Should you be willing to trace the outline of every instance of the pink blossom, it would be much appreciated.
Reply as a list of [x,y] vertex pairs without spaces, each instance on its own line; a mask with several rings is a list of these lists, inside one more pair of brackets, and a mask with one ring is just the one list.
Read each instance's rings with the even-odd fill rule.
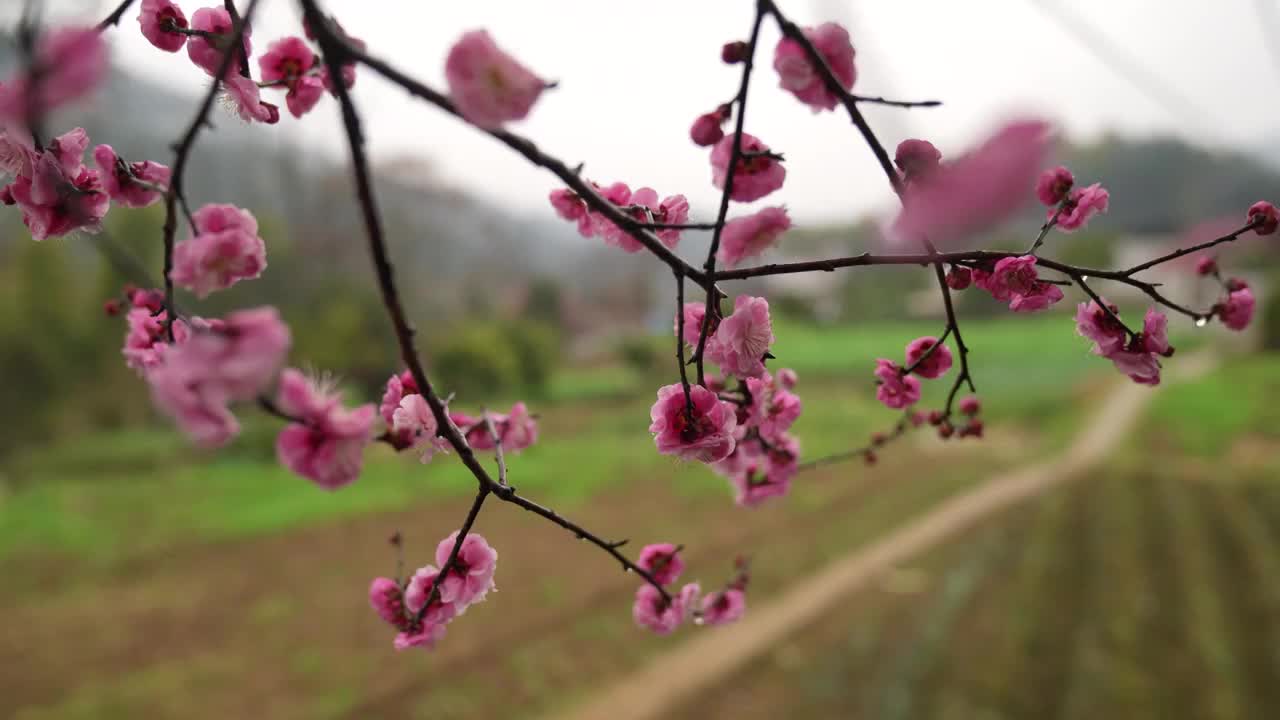
[[737,266],[744,258],[758,256],[776,243],[780,235],[791,227],[791,221],[784,206],[766,207],[751,215],[734,219],[727,222],[723,228],[718,258],[721,263],[729,267]]
[[324,81],[319,77],[310,73],[316,63],[315,55],[302,37],[285,37],[271,44],[266,53],[259,58],[262,80],[271,83],[282,83],[287,89],[286,104],[291,113],[299,118],[315,106],[325,91]]
[[143,36],[154,46],[166,52],[177,52],[186,43],[186,35],[167,28],[170,26],[185,30],[188,26],[187,19],[179,6],[169,0],[142,0],[140,11],[138,18]]
[[277,459],[295,473],[311,480],[324,489],[335,489],[350,483],[358,477],[362,466],[364,448],[371,440],[370,433],[376,410],[370,403],[350,411],[341,405],[341,395],[329,386],[316,383],[296,369],[288,368],[281,373],[277,405],[281,410],[299,421],[291,423],[280,432],[276,443]]
[[118,157],[111,146],[103,144],[96,147],[94,151],[94,159],[99,168],[105,190],[112,200],[122,206],[134,208],[146,207],[160,200],[162,193],[157,188],[163,189],[167,187],[170,177],[170,170],[167,166],[150,161],[128,163]]
[[894,162],[903,176],[904,182],[911,183],[929,175],[939,167],[942,155],[940,151],[930,142],[919,139],[909,139],[901,142],[896,149]]
[[1258,236],[1274,234],[1280,225],[1280,213],[1272,203],[1264,201],[1258,201],[1249,208],[1247,222],[1251,224],[1260,223],[1253,229]]
[[1005,126],[971,152],[949,163],[941,163],[936,170],[908,185],[903,195],[903,208],[890,228],[895,238],[916,243],[926,238],[934,243],[947,244],[969,237],[1005,220],[1022,206],[1025,190],[1033,182],[1048,145],[1049,124],[1038,120],[1021,120]]
[[1216,274],[1219,270],[1215,257],[1209,256],[1205,256],[1198,259],[1195,268],[1197,274],[1203,276]]
[[251,79],[235,74],[227,77],[222,84],[228,98],[235,107],[240,118],[245,122],[260,122],[266,124],[276,124],[279,119],[279,108],[273,104],[261,100],[259,86]]
[[412,447],[421,451],[421,462],[426,463],[430,462],[435,453],[448,451],[449,446],[447,439],[438,436],[438,423],[424,396],[415,393],[406,395],[400,400],[399,405],[393,412],[391,430],[396,437],[407,440],[406,447]]
[[[162,311],[158,314],[145,308],[132,308],[126,315],[127,331],[122,352],[126,360],[126,365],[141,374],[161,365],[161,354],[168,345],[168,339],[163,326],[168,315]],[[176,342],[183,342],[189,333],[186,324],[176,320],[173,327]]]
[[666,585],[675,582],[684,570],[685,564],[679,553],[680,548],[670,543],[648,544],[640,551],[636,565],[648,572],[659,584]]
[[[656,223],[676,225],[687,223],[689,216],[689,204],[684,195],[679,194],[664,198],[653,215]],[[656,230],[656,234],[667,248],[675,248],[681,237],[681,231],[673,228]]]
[[1142,337],[1144,349],[1149,352],[1167,357],[1172,355],[1174,351],[1168,340],[1167,331],[1168,320],[1165,314],[1151,307],[1145,315]]
[[241,280],[258,278],[266,265],[265,243],[257,234],[258,226],[255,218],[247,211],[227,204],[211,204],[203,207],[193,215],[196,235],[176,245],[174,249],[174,266],[170,276],[174,283],[190,290],[202,299],[214,291],[228,288]]
[[[461,431],[469,447],[475,450],[493,450],[496,446],[493,438],[482,418],[475,417],[459,412],[450,412],[450,421]],[[495,419],[495,429],[497,426],[497,419]]]
[[[190,37],[187,46],[188,55],[192,62],[203,69],[209,76],[216,76],[224,58],[225,52],[235,28],[232,18],[226,8],[206,7],[194,11],[191,20],[191,29],[219,36],[213,39],[197,36]],[[227,72],[227,80],[240,73],[240,53],[233,52]],[[247,57],[252,52],[251,39],[251,28],[246,25],[241,40]]]
[[1036,183],[1036,195],[1040,202],[1046,206],[1053,208],[1066,199],[1074,183],[1074,176],[1068,169],[1062,166],[1043,171]]
[[1242,331],[1249,325],[1255,312],[1256,300],[1250,288],[1241,281],[1235,280],[1225,299],[1214,306],[1214,310],[1223,324],[1231,330]]
[[[774,67],[780,78],[780,86],[790,92],[807,105],[815,112],[834,109],[839,98],[829,90],[821,74],[810,60],[805,48],[793,39],[783,37],[775,48]],[[851,89],[856,80],[855,55],[848,32],[841,26],[835,23],[825,23],[815,28],[804,28],[802,32],[818,51],[839,83],[846,91]]]
[[946,282],[949,288],[957,291],[967,289],[971,284],[973,279],[971,270],[966,267],[957,265],[951,267],[945,277]]
[[[1083,337],[1094,342],[1093,350],[1095,354],[1107,357],[1122,349],[1127,341],[1127,333],[1123,326],[1094,301],[1079,304],[1076,316],[1077,332]],[[1110,307],[1113,313],[1117,310],[1114,305]]]
[[900,409],[914,404],[920,400],[920,381],[912,375],[904,375],[901,367],[887,359],[878,359],[875,374],[878,380],[877,399],[890,409]]
[[552,190],[549,196],[550,203],[560,217],[566,220],[575,222],[580,221],[587,215],[588,209],[586,203],[577,193],[567,188]]
[[731,453],[735,444],[736,412],[730,403],[719,400],[715,393],[700,386],[692,386],[690,393],[692,408],[687,407],[682,385],[678,383],[661,387],[651,411],[651,425],[649,429],[655,436],[655,443],[660,454],[674,455],[683,459],[712,463],[723,459]]
[[290,341],[289,333],[274,308],[265,307],[231,313],[223,320],[211,322],[202,321],[186,340],[163,349],[160,365],[151,369],[147,374],[156,406],[174,418],[180,427],[200,445],[217,446],[225,443],[238,432],[238,424],[227,408],[229,402],[253,399],[272,378],[286,355]]
[[690,618],[696,613],[701,592],[701,588],[699,583],[695,582],[685,584],[678,593],[677,602],[682,611],[682,621]]
[[[1107,211],[1109,200],[1109,192],[1095,183],[1084,188],[1072,191],[1064,203],[1058,216],[1057,227],[1067,233],[1083,227],[1093,215]],[[1058,211],[1050,210],[1050,218]]]
[[[741,202],[751,202],[766,196],[782,187],[786,174],[786,169],[777,157],[771,154],[769,147],[754,136],[743,132],[741,136],[741,153],[733,175],[733,187],[729,198]],[[727,135],[715,145],[710,156],[713,172],[713,186],[724,189],[733,151],[734,135]]]
[[914,340],[906,346],[906,367],[914,367],[912,372],[922,378],[935,379],[946,373],[951,368],[953,361],[952,353],[944,343],[930,353],[930,349],[938,342],[937,337],[925,336]]
[[746,609],[744,592],[736,588],[728,588],[720,592],[706,595],[702,598],[701,617],[703,622],[707,625],[720,625],[734,622],[742,618]]
[[1108,357],[1118,369],[1136,383],[1154,386],[1160,384],[1160,374],[1161,368],[1158,359],[1154,354],[1137,347],[1132,349],[1125,348],[1113,353]]
[[707,355],[726,373],[732,374],[740,378],[759,377],[765,373],[764,358],[774,340],[767,299],[743,295],[736,298],[734,313],[720,322],[715,334],[715,356]]
[[[17,204],[21,209],[24,222],[35,240],[61,236],[77,230],[97,232],[110,205],[110,198],[103,190],[99,173],[86,167],[82,157],[90,142],[83,128],[76,128],[51,140],[43,153],[38,154],[19,143],[17,163],[20,167],[17,176],[6,189],[9,195],[9,204]],[[20,159],[25,152],[25,162]]]
[[[647,186],[636,190],[629,198],[630,205],[636,206],[630,211],[630,215],[640,222],[650,222],[662,224],[681,224],[687,222],[689,206],[686,198],[682,195],[669,196],[659,203],[657,192]],[[634,252],[643,249],[643,245],[616,224],[608,223],[605,232],[606,242],[616,245],[630,252]],[[666,247],[675,248],[681,237],[679,229],[661,229],[655,233]]]
[[800,398],[779,383],[775,383],[767,375],[762,379],[752,378],[747,380],[747,386],[753,401],[749,409],[748,424],[756,427],[761,437],[772,438],[789,429],[802,412],[802,404]]
[[400,587],[394,580],[379,576],[372,581],[368,594],[371,607],[386,622],[397,627],[404,627],[409,623],[405,615],[404,597]]
[[1042,310],[1061,300],[1064,296],[1060,288],[1053,284],[1039,280],[1036,268],[1036,259],[1033,255],[1004,258],[997,262],[992,273],[988,275],[984,273],[980,276],[979,286],[989,291],[996,299],[1009,302],[1010,309],[1016,312],[1032,312]]
[[518,453],[536,443],[538,436],[537,422],[530,414],[524,402],[516,402],[508,414],[500,418],[500,422],[496,424],[504,451]]
[[465,33],[451,49],[446,60],[445,72],[451,98],[462,116],[470,122],[482,128],[494,129],[509,121],[524,119],[546,86],[545,82],[498,47],[486,31],[478,30]]
[[697,146],[712,146],[725,136],[722,127],[723,122],[728,118],[718,109],[714,111],[705,113],[696,118],[690,130],[690,137]]
[[792,480],[797,472],[800,448],[798,440],[784,433],[773,437],[770,442],[772,448],[766,452],[759,442],[744,442],[737,445],[733,454],[714,466],[715,470],[728,478],[734,491],[734,502],[741,507],[755,507],[769,499],[784,496],[789,492]]
[[[446,625],[457,615],[458,608],[452,603],[444,602],[438,594],[428,605],[428,597],[439,573],[438,569],[430,564],[417,570],[411,578],[404,594],[407,610],[406,628],[395,637],[394,646],[399,650],[420,646],[430,648],[443,637]],[[421,611],[422,615],[418,619],[417,614]]]
[[394,427],[394,414],[401,404],[403,398],[418,392],[415,380],[410,372],[406,371],[400,374],[393,375],[388,379],[379,408],[379,412],[387,429],[389,442],[397,450],[403,450],[414,444],[415,434],[412,429],[397,431]]
[[974,416],[980,412],[981,406],[978,396],[970,395],[961,399],[958,406],[961,413],[968,416]]
[[685,610],[681,605],[678,597],[668,601],[656,587],[646,583],[637,590],[633,607],[633,618],[637,625],[650,630],[660,635],[668,634],[677,628],[685,618]]
[[[684,304],[682,309],[684,325],[683,341],[690,347],[695,349],[698,345],[701,335],[701,330],[706,308],[705,304],[700,302],[690,302]],[[713,317],[711,326],[708,330],[708,346],[712,342],[719,322]],[[674,331],[679,332],[679,324],[678,319]]]
[[781,387],[789,390],[794,388],[798,381],[797,373],[793,369],[785,368],[778,371],[776,375],[778,383]]
[[[495,589],[494,578],[498,554],[487,542],[483,536],[476,533],[469,533],[464,539],[454,564],[440,586],[440,598],[442,602],[454,605],[458,614],[462,614],[468,606],[483,601],[489,591]],[[455,531],[437,545],[434,561],[442,568],[446,566],[459,532]]]
[[29,116],[43,116],[57,107],[78,99],[96,88],[105,77],[108,69],[107,46],[100,32],[91,28],[62,28],[53,30],[40,37],[35,50],[34,64],[39,80],[33,81],[29,71],[23,71],[0,86],[0,118],[25,122]]

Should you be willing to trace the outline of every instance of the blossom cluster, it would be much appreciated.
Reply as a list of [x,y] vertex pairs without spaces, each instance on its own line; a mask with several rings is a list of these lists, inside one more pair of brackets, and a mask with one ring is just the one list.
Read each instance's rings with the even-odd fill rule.
[[748,579],[744,563],[740,559],[738,575],[719,591],[703,594],[700,582],[685,583],[678,591],[667,591],[658,587],[676,583],[685,569],[680,547],[669,543],[647,545],[641,550],[636,565],[649,574],[656,584],[648,583],[641,585],[636,591],[632,611],[635,624],[661,635],[669,634],[685,622],[691,620],[700,625],[721,625],[736,621],[745,614],[746,604],[745,591]]

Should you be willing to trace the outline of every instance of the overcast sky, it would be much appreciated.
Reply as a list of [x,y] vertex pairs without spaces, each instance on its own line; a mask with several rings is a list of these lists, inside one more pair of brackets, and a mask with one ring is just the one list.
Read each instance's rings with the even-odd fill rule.
[[[973,2],[946,0],[780,0],[782,9],[803,25],[834,19],[849,26],[857,52],[857,93],[913,99],[940,98],[943,108],[906,111],[868,107],[873,126],[890,148],[905,137],[924,137],[955,155],[1010,113],[1033,112],[1050,117],[1072,138],[1091,138],[1109,130],[1128,134],[1173,133],[1211,146],[1249,146],[1280,134],[1280,73],[1266,45],[1260,11],[1280,0],[992,0]],[[687,194],[698,216],[712,213],[716,202],[706,152],[686,138],[691,119],[733,96],[740,70],[718,62],[720,45],[747,35],[753,4],[750,0],[651,0],[647,3],[576,0],[429,2],[422,0],[329,0],[326,4],[352,34],[367,41],[373,52],[443,89],[443,60],[453,40],[467,29],[487,28],[499,44],[545,78],[561,83],[536,105],[530,118],[511,127],[572,164],[583,161],[589,178]],[[760,66],[752,84],[746,129],[788,156],[788,182],[767,203],[785,202],[800,221],[847,220],[886,203],[889,191],[869,152],[840,113],[814,114],[778,88],[770,60],[778,31],[766,22]],[[443,181],[522,209],[545,209],[552,176],[531,167],[490,138],[419,102],[362,69],[356,88],[375,158],[421,157]],[[133,10],[112,37],[115,61],[188,93],[204,85],[204,76],[181,55],[167,56],[142,40]],[[316,153],[343,154],[335,101],[327,100],[301,122],[287,115],[265,134]],[[1179,99],[1152,99],[1065,29],[1056,14],[1064,12],[1106,44],[1118,48]],[[285,34],[300,34],[295,2],[263,0],[263,12],[253,31],[255,52]],[[210,2],[180,2],[187,14]]]

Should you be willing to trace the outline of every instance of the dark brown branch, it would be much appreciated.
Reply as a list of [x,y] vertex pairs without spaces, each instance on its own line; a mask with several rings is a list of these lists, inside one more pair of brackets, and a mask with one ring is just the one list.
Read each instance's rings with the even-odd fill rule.
[[490,492],[487,486],[481,485],[463,524],[458,532],[448,557],[436,576],[422,606],[417,610],[413,620],[414,625],[420,623],[427,610],[438,597],[440,586],[455,566],[462,546]]
[[902,101],[892,100],[879,96],[866,96],[851,94],[851,96],[855,102],[876,104],[900,108],[925,108],[942,106],[942,102],[937,100],[913,101]]
[[124,0],[96,26],[99,31],[103,31],[112,26],[118,25],[123,15],[133,4],[135,0]]
[[684,333],[685,329],[684,296],[684,277],[677,271],[675,277],[677,290],[676,325],[676,351],[681,381],[686,403],[686,412],[692,417],[693,406],[684,350],[685,346]]
[[[240,68],[240,75],[245,78],[251,79],[247,46],[243,39],[243,34],[242,37],[232,43],[236,46]],[[224,7],[228,13],[233,23],[237,25],[241,22],[234,0],[224,0]]]
[[[174,146],[175,156],[168,190],[164,196],[165,218],[163,229],[164,257],[163,278],[166,307],[174,307],[174,287],[170,276],[173,268],[173,259],[177,220],[176,204],[180,198],[189,223],[191,219],[183,189],[184,173],[196,140],[202,127],[208,124],[208,116],[220,89],[220,80],[215,80],[206,94],[182,137]],[[250,0],[243,19],[236,23],[230,37],[230,42],[219,64],[216,78],[224,78],[235,57],[233,49],[241,43],[245,30],[260,0]],[[166,329],[169,339],[173,341],[172,314],[166,321]]]
[[1209,241],[1175,251],[1132,267],[1119,273],[1125,276],[1130,276],[1155,266],[1171,261],[1189,254],[1208,249],[1218,245],[1236,240],[1240,235],[1255,228],[1262,220],[1248,224],[1228,234]]
[[[750,79],[753,69],[759,34],[765,14],[763,1],[757,3],[756,12],[746,50],[743,55],[741,80],[738,92],[730,104],[737,104],[737,114],[728,166],[725,174],[724,185],[714,230],[704,267],[708,278],[713,278],[716,266],[716,258],[727,217],[738,166],[744,155],[741,145],[744,130]],[[720,298],[707,283],[705,306],[698,342],[693,357],[696,363],[698,385],[705,385],[705,369],[704,356],[710,330],[718,313]]]
[[[394,279],[393,269],[387,253],[382,226],[364,148],[360,119],[345,84],[338,81],[334,86],[340,105],[352,161],[354,179],[380,292],[392,323],[403,360],[437,421],[440,433],[457,453],[462,462],[477,480],[480,494],[491,493],[500,499],[535,513],[593,543],[621,562],[625,569],[635,573],[655,587],[669,603],[673,599],[654,577],[621,554],[615,546],[547,508],[517,494],[514,487],[496,482],[481,465],[462,434],[450,419],[422,364],[413,339],[414,332],[405,315]],[[341,66],[344,62],[361,59],[349,51],[350,46],[334,29],[317,6],[316,0],[299,0],[305,16],[321,47],[322,55],[332,77],[341,77]],[[531,143],[521,140],[536,152]],[[452,112],[447,99],[441,98]]]

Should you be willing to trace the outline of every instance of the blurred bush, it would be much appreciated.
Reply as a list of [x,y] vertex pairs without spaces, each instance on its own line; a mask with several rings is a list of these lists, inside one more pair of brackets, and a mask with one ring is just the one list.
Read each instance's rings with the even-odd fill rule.
[[452,333],[433,350],[433,367],[441,375],[444,390],[469,398],[473,397],[484,398],[519,388],[537,395],[544,390],[560,358],[560,344],[556,331],[545,324],[530,321],[526,322],[488,322],[468,324]]

